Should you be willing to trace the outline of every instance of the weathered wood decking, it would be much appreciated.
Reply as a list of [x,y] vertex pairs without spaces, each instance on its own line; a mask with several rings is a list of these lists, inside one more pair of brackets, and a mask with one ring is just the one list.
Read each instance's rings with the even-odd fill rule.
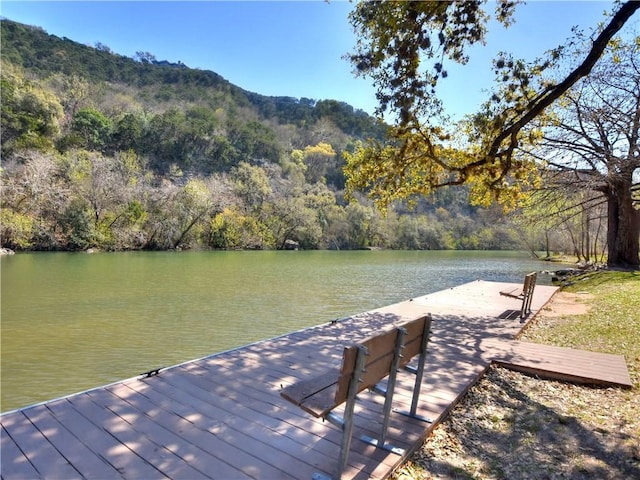
[[[517,303],[498,294],[509,284],[478,281],[365,313],[176,366],[144,379],[133,379],[2,415],[0,470],[2,479],[35,478],[128,478],[219,479],[250,478],[263,479],[310,478],[316,471],[333,472],[342,435],[336,427],[314,418],[279,396],[281,386],[319,374],[341,361],[342,347],[392,324],[432,312],[434,319],[418,414],[436,419],[433,425],[398,415],[392,415],[388,439],[410,454],[465,393],[476,382],[494,359],[504,364],[534,362],[521,367],[531,372],[552,371],[571,365],[565,377],[590,382],[600,378],[602,356],[581,352],[582,365],[592,363],[592,370],[576,369],[575,352],[567,349],[547,350],[512,340],[522,328]],[[345,478],[384,478],[405,459],[354,439]],[[381,422],[382,398],[363,392],[356,413],[354,436],[375,434]],[[402,371],[398,376],[394,406],[408,409],[414,377]],[[534,313],[550,299],[556,288],[537,285],[532,306]],[[629,382],[624,359],[616,358],[611,369],[624,372],[608,379],[616,383]]]

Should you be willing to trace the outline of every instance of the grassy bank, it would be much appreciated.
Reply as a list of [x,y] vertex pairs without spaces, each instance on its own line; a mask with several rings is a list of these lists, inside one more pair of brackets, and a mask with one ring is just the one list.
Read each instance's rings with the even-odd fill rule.
[[[640,272],[605,272],[587,274],[576,278],[571,286],[565,287],[537,317],[523,336],[523,340],[568,347],[624,355],[634,384],[632,389],[590,387],[537,379],[500,368],[492,368],[453,410],[447,420],[436,427],[423,446],[394,475],[395,480],[438,479],[535,479],[566,478],[587,480],[640,478],[640,358]],[[560,300],[583,303],[585,308],[554,308]]]
[[587,304],[588,310],[585,314],[548,319],[543,315],[533,323],[522,338],[534,342],[621,355],[625,356],[636,392],[640,390],[640,304],[640,272],[599,271],[582,275],[574,278],[571,285],[563,288],[564,292],[576,294],[576,299]]

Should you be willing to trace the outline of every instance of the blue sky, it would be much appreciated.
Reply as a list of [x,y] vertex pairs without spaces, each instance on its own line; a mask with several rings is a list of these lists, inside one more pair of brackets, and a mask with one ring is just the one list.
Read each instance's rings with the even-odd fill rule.
[[[0,14],[9,19],[44,28],[48,33],[90,45],[100,42],[120,54],[133,57],[136,51],[151,52],[158,60],[181,61],[190,67],[212,70],[244,89],[262,94],[340,100],[371,113],[376,105],[373,86],[369,80],[354,77],[349,63],[341,57],[353,49],[356,40],[346,17],[355,4],[345,1],[300,0],[296,1],[200,1],[190,2],[118,1],[104,2],[92,1],[3,1],[0,6]],[[603,18],[603,12],[612,8],[612,2],[592,1],[533,1],[518,7],[515,25],[506,30],[501,27],[490,29],[487,46],[473,48],[470,63],[462,69],[448,65],[449,76],[442,92],[448,112],[456,116],[474,112],[486,96],[482,92],[490,88],[493,77],[490,61],[498,51],[506,50],[526,59],[533,59],[563,42],[570,35],[572,26],[581,26],[588,34]]]

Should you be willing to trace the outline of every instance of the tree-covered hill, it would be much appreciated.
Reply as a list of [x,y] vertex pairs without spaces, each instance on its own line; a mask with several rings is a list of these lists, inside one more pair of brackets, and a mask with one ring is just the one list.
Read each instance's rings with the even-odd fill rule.
[[106,82],[134,86],[156,101],[165,102],[169,100],[198,100],[204,89],[206,93],[202,96],[214,107],[221,98],[239,108],[251,108],[263,119],[276,118],[279,122],[301,125],[327,117],[349,136],[382,138],[386,127],[366,113],[343,102],[289,97],[270,97],[247,91],[229,82],[215,72],[189,68],[185,64],[156,60],[152,53],[138,52],[135,59],[116,54],[102,43],[92,47],[75,42],[65,37],[61,38],[48,34],[40,28],[24,25],[4,19],[2,23],[2,59],[42,78],[55,74],[73,75],[81,77],[92,83]]
[[268,97],[239,88],[215,73],[155,59],[152,53],[138,52],[134,59],[115,54],[105,45],[88,46],[48,34],[41,29],[3,19],[1,23],[2,61],[2,186],[0,240],[3,246],[20,249],[53,249],[280,248],[296,244],[303,248],[513,248],[519,246],[514,229],[502,224],[500,213],[469,207],[464,191],[445,191],[411,211],[399,204],[384,217],[364,200],[347,202],[344,197],[343,152],[352,151],[362,139],[384,140],[386,125],[342,101],[284,97]]

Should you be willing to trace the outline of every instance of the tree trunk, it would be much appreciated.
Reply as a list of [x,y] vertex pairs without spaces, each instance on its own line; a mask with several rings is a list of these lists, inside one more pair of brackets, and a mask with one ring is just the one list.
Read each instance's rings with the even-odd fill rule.
[[607,192],[608,206],[608,231],[607,235],[608,251],[608,266],[622,268],[638,268],[640,264],[639,252],[640,248],[640,211],[634,209],[631,191],[631,178],[618,179],[610,184]]
[[550,249],[549,234],[549,230],[545,230],[545,242],[546,254],[546,258],[551,258]]
[[[599,242],[602,226],[602,216],[598,215],[598,225],[597,229],[595,233],[595,237],[593,247],[593,255],[595,260],[597,261],[598,259],[598,240]],[[602,252],[601,257],[605,256],[604,255],[604,252]]]
[[569,224],[566,221],[564,222],[571,240],[573,248],[573,252],[574,254],[577,258],[577,262],[578,264],[581,260],[581,253],[578,244]]
[[585,209],[582,214],[583,218],[582,227],[583,228],[582,235],[582,241],[583,257],[585,258],[585,262],[589,263],[591,258],[590,256],[591,252],[590,231],[591,226],[590,221],[590,215],[589,211]]

